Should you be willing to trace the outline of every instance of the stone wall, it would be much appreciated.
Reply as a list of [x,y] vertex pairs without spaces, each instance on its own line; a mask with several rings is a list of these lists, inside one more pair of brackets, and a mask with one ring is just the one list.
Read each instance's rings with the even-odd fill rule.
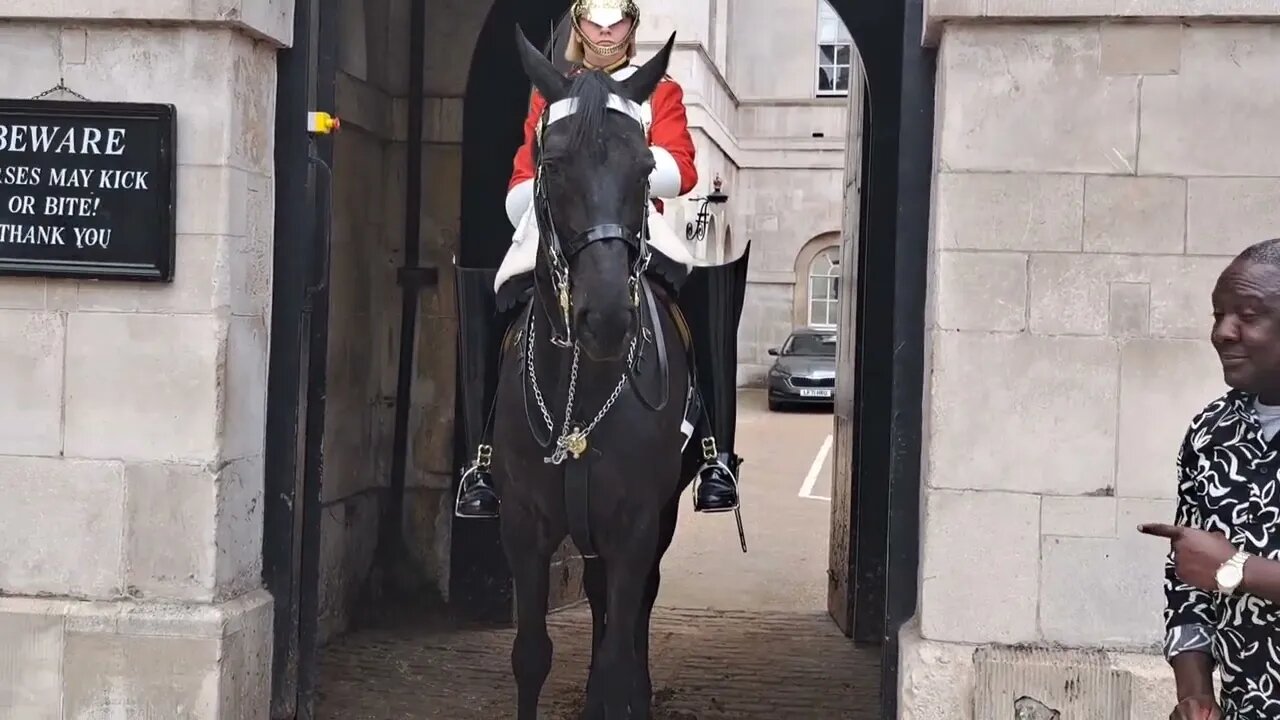
[[[1098,17],[1114,3],[1094,3],[1078,17],[1025,25],[1045,4],[1028,2],[935,2],[928,38],[939,41],[936,160],[926,419],[926,448],[920,606],[916,622],[903,630],[902,718],[974,718],[974,678],[991,670],[974,650],[988,644],[1100,650],[1133,688],[1118,690],[1132,720],[1165,716],[1174,702],[1171,671],[1159,656],[1165,543],[1136,533],[1138,522],[1172,520],[1175,454],[1188,420],[1224,389],[1209,339],[1211,286],[1232,255],[1256,241],[1280,234],[1280,94],[1274,81],[1280,49],[1280,17],[1212,24],[1199,17],[1163,21]],[[1086,673],[1086,657],[1054,649],[1049,673],[1060,680]],[[1152,1],[1117,10],[1131,15],[1178,16],[1192,5]],[[1083,708],[1059,686],[1038,699],[1072,717]],[[1204,14],[1247,14],[1252,9],[1213,2]],[[989,22],[968,24],[969,11]]]
[[[0,94],[25,99],[62,86],[91,100],[175,103],[177,115],[177,276],[171,285],[0,277],[0,552],[0,646],[23,648],[21,662],[0,662],[0,716],[31,719],[136,715],[138,708],[187,708],[186,718],[265,718],[271,653],[271,599],[261,586],[264,427],[270,298],[276,49],[290,41],[291,12],[279,2],[245,2],[233,23],[212,3],[189,3],[168,13],[142,6],[76,0],[59,4],[57,12],[75,20],[13,20],[0,24]],[[49,15],[48,7],[0,1],[0,16]]]

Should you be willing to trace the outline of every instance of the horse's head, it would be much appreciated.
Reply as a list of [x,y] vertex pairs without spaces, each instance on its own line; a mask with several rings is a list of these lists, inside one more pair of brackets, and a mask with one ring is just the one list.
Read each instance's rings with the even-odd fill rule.
[[591,360],[617,360],[625,355],[637,329],[638,280],[649,261],[646,220],[649,200],[648,177],[655,166],[639,110],[665,75],[674,41],[674,33],[660,52],[620,83],[601,71],[584,72],[571,79],[563,75],[517,30],[523,69],[548,103],[534,151],[537,170],[533,200],[541,231],[540,272],[551,280],[557,314]]

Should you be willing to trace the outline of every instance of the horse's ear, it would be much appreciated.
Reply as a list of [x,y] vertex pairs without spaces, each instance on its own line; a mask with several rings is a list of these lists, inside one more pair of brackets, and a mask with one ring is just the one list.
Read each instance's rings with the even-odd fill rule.
[[674,31],[667,42],[659,52],[629,77],[622,82],[623,94],[628,98],[637,103],[643,103],[647,101],[658,85],[666,75],[671,54],[674,44],[676,35]]
[[549,104],[568,96],[569,82],[538,49],[531,44],[521,27],[517,23],[516,30],[516,40],[521,63],[526,74],[532,82],[535,88],[540,91]]

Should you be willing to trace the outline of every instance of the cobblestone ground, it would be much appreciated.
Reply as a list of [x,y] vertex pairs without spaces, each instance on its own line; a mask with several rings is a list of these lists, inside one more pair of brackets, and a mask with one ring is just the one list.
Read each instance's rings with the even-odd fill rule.
[[[876,650],[855,648],[822,613],[746,612],[657,608],[654,613],[651,660],[655,694],[655,720],[872,720],[878,717],[879,656]],[[318,717],[322,720],[494,720],[514,717],[515,685],[508,666],[514,630],[451,630],[399,627],[389,631],[367,630],[333,642],[323,653]],[[576,720],[589,656],[590,614],[581,606],[553,614],[548,620],[555,649],[555,663],[543,695],[542,716],[549,720]]]

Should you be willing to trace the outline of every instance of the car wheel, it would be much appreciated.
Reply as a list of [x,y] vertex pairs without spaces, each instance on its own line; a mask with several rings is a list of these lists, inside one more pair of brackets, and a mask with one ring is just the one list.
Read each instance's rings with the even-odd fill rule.
[[777,412],[783,409],[782,403],[772,398],[768,398],[768,409],[773,412]]

